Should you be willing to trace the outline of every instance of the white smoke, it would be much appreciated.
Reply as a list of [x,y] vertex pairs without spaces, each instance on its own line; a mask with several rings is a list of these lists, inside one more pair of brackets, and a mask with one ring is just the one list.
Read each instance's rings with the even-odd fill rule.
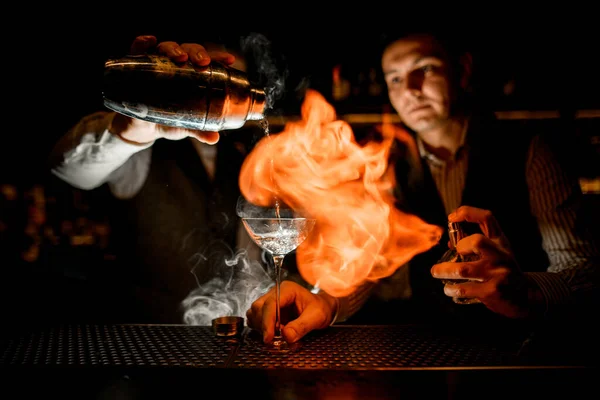
[[[207,251],[197,254],[198,259],[193,271],[198,283],[198,288],[192,291],[182,303],[184,310],[184,322],[189,325],[211,325],[212,319],[224,316],[240,316],[245,317],[245,313],[256,299],[265,293],[275,284],[272,262],[265,262],[264,253],[262,262],[250,259],[246,250],[240,250],[233,254],[229,248],[225,248],[220,244],[213,243],[206,246]],[[244,52],[251,52],[255,66],[260,77],[264,82],[265,92],[267,96],[267,108],[272,108],[274,102],[283,96],[285,83],[288,76],[287,71],[280,71],[275,58],[272,53],[271,43],[263,34],[253,33],[241,38],[241,45]],[[282,280],[287,272],[282,271]]]
[[190,325],[211,325],[212,319],[224,316],[238,316],[245,317],[246,312],[254,301],[269,290],[274,284],[271,273],[271,267],[265,269],[258,260],[249,260],[245,250],[240,250],[229,258],[225,258],[220,266],[216,265],[218,269],[210,280],[205,283],[199,283],[198,288],[192,291],[182,303],[184,310],[184,323]]
[[285,89],[285,83],[288,76],[288,70],[280,71],[275,58],[272,53],[271,43],[267,37],[259,33],[253,33],[241,39],[241,46],[244,51],[251,50],[258,73],[266,82],[264,84],[267,101],[266,106],[268,109],[273,108],[274,102],[282,97]]

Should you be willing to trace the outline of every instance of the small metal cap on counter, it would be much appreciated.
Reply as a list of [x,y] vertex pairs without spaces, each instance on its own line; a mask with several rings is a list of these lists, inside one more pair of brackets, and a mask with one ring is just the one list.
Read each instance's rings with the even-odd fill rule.
[[237,336],[241,334],[244,328],[244,320],[242,317],[234,316],[224,316],[222,317],[218,317],[212,320],[213,331],[216,336],[229,337],[233,336]]

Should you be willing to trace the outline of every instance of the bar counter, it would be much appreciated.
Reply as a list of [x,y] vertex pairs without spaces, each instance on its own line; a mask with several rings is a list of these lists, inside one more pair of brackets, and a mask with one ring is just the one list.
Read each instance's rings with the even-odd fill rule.
[[166,325],[121,325],[68,324],[49,327],[23,327],[3,333],[0,354],[4,390],[19,394],[14,398],[92,398],[96,399],[149,398],[221,398],[259,397],[263,399],[306,399],[497,398],[527,394],[540,398],[577,398],[590,390],[598,377],[595,363],[580,353],[536,351],[532,338],[522,332],[474,327],[461,329],[426,325],[342,325],[311,333],[303,338],[297,351],[280,354],[269,353],[262,348],[255,332],[245,327],[240,335],[233,337],[216,336],[211,326]]

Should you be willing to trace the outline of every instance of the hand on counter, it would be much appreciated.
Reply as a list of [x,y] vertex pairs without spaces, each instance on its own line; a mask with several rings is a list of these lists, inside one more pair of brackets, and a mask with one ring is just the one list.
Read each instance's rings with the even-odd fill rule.
[[[331,323],[337,310],[337,302],[335,298],[324,293],[315,294],[297,283],[290,281],[284,281],[281,285],[280,297],[281,305],[282,334],[288,343],[295,343],[312,330],[327,328]],[[265,343],[270,342],[274,337],[276,314],[276,289],[272,288],[271,290],[253,302],[246,314],[249,327],[261,332]]]

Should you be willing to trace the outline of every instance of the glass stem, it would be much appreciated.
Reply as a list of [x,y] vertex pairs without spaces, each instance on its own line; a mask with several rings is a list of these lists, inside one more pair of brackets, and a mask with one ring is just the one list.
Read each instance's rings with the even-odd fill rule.
[[285,255],[273,255],[274,267],[275,267],[276,289],[276,317],[274,335],[274,340],[282,340],[281,325],[280,302],[281,271],[283,262]]

